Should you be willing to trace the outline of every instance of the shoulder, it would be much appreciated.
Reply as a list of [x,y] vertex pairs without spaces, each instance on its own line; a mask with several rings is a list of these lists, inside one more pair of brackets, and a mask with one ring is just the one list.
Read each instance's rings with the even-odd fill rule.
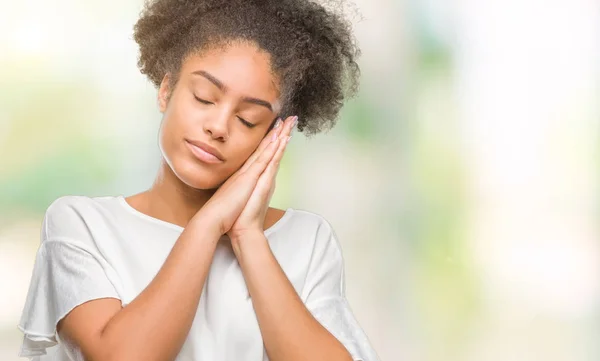
[[83,240],[90,237],[94,226],[102,216],[101,205],[95,198],[86,196],[74,195],[67,195],[55,199],[46,209],[42,223],[41,235],[42,241],[50,239],[59,240]]
[[275,208],[271,208],[272,214],[276,215],[280,222],[285,224],[288,232],[295,234],[299,233],[303,235],[314,234],[319,231],[319,229],[324,227],[328,228],[332,226],[321,214],[303,209],[297,208],[289,208],[285,210]]
[[307,300],[307,295],[316,283],[326,280],[334,283],[340,281],[344,266],[343,253],[332,223],[322,214],[312,211],[295,208],[291,208],[284,223],[274,238],[270,240],[271,248],[280,264],[296,288],[303,296],[303,300]]
[[333,232],[333,227],[331,222],[324,216],[319,213],[307,210],[295,208],[290,209],[292,210],[294,221],[301,224],[302,226],[307,227],[311,230],[316,232],[321,235]]
[[301,248],[309,248],[313,254],[318,253],[341,254],[341,249],[336,232],[332,223],[326,217],[319,213],[302,209],[292,208],[288,228],[289,232],[294,235],[294,241],[292,247],[296,249]]
[[65,195],[67,196],[62,196],[54,200],[48,207],[45,212],[45,220],[48,222],[63,221],[67,221],[71,222],[76,221],[83,215],[92,213],[98,209],[98,203],[96,199],[88,196],[72,195]]
[[52,214],[64,212],[68,209],[76,209],[86,205],[92,202],[92,198],[86,196],[76,195],[66,195],[58,198],[51,202],[46,211],[46,214]]

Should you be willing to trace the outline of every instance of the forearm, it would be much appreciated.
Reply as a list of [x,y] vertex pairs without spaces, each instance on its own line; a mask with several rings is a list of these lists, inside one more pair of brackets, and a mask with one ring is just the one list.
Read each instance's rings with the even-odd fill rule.
[[343,345],[317,321],[307,309],[278,263],[270,249],[264,234],[257,233],[235,243],[239,245],[235,251],[241,266],[257,317],[265,346],[271,361],[316,360],[325,360],[334,361],[338,360],[351,361],[351,357]]
[[173,360],[178,353],[189,331],[196,312],[201,294],[212,259],[217,242],[220,236],[210,225],[198,217],[190,221],[179,237],[158,273],[143,291],[128,305],[111,318],[101,333],[102,344],[112,348],[113,359],[122,360]]

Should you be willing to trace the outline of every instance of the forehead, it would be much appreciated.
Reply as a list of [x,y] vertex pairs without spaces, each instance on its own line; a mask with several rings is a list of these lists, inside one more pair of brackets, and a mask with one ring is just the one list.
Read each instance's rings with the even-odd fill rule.
[[201,70],[208,72],[223,83],[228,90],[238,95],[251,96],[261,98],[267,98],[271,101],[275,101],[278,95],[278,81],[272,72],[269,54],[250,44],[244,43],[234,43],[234,44],[204,51],[200,53],[189,55],[182,64],[181,75],[186,77],[197,78],[201,81],[208,81],[203,78],[191,73]]

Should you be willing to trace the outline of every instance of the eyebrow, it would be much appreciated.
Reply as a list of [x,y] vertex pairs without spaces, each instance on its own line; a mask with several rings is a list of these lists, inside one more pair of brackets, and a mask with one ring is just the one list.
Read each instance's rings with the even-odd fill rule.
[[[225,93],[228,89],[221,81],[209,73],[202,70],[195,71],[191,73],[194,75],[198,75],[204,77],[212,83],[219,89]],[[244,96],[241,101],[259,105],[267,108],[271,111],[273,111],[273,108],[270,102],[260,99],[252,97]]]

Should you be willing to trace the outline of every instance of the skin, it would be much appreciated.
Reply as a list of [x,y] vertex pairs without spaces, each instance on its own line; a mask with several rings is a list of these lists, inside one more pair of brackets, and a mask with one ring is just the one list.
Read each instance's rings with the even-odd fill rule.
[[[169,76],[165,76],[159,91],[159,104],[164,116],[159,139],[163,160],[159,173],[151,189],[127,199],[132,205],[148,215],[185,227],[158,273],[145,289],[124,308],[120,300],[108,298],[92,300],[76,307],[59,322],[57,328],[62,341],[79,346],[86,360],[112,361],[131,360],[174,360],[189,332],[217,243],[224,233],[228,234],[250,293],[267,353],[271,361],[296,360],[351,360],[350,355],[340,342],[311,315],[287,278],[271,251],[263,231],[280,218],[282,211],[269,208],[268,204],[274,189],[277,170],[287,142],[280,139],[287,139],[293,128],[293,120],[289,118],[277,128],[268,131],[279,109],[277,82],[270,69],[268,55],[249,44],[239,43],[230,47],[212,50],[189,57],[182,66],[180,79],[174,88],[169,88]],[[226,160],[219,164],[204,164],[191,156],[182,139],[187,137],[201,140],[219,149]],[[210,81],[191,73],[203,69],[226,85],[227,91],[220,90]],[[273,106],[271,111],[263,106],[242,101],[245,95],[269,101]],[[250,129],[239,120],[238,115],[257,126]],[[209,99],[214,104],[205,104],[195,99],[194,95]]]
[[[234,47],[212,49],[204,56],[192,56],[187,58],[182,65],[180,78],[175,88],[171,91],[169,75],[165,76],[159,90],[159,105],[163,118],[159,133],[159,143],[162,155],[159,171],[151,188],[146,191],[127,198],[128,203],[138,210],[151,216],[184,227],[214,193],[218,187],[238,169],[256,149],[280,111],[279,94],[276,81],[271,74],[268,55],[249,44],[240,44]],[[193,157],[185,144],[184,138],[203,141],[220,150],[226,161],[220,164],[203,164]],[[268,228],[284,215],[284,210],[269,207],[262,229]],[[200,69],[227,86],[227,91],[222,91],[204,76],[192,74]],[[249,96],[264,100],[272,104],[272,111],[261,105],[241,101],[242,96]],[[201,104],[194,96],[212,102],[216,105]],[[249,129],[237,116],[257,126]]]

